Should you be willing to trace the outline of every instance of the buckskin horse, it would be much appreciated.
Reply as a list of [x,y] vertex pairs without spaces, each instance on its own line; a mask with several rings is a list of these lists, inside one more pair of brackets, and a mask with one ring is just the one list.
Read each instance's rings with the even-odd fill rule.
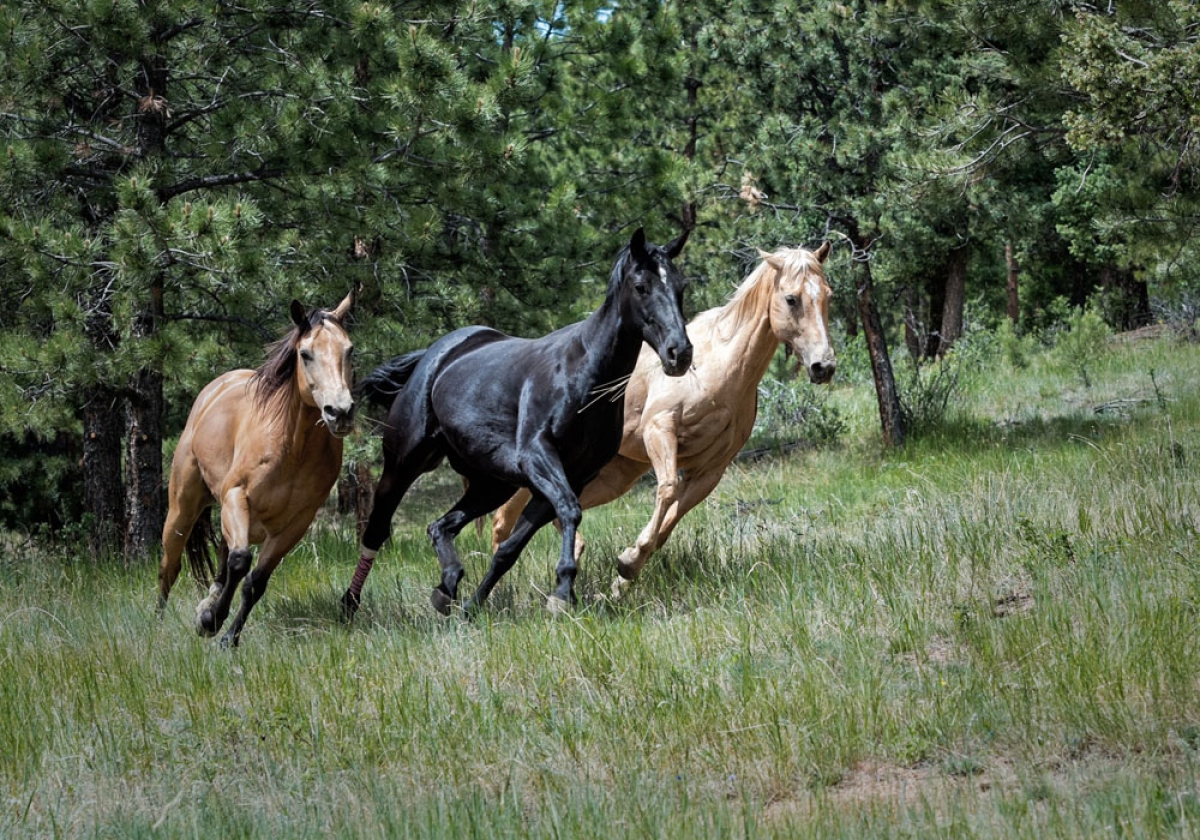
[[481,605],[538,529],[557,517],[563,526],[562,549],[556,572],[556,586],[546,605],[557,612],[575,604],[576,567],[573,544],[581,516],[578,493],[618,451],[624,411],[619,389],[637,361],[643,341],[649,342],[666,376],[681,376],[691,366],[692,352],[681,310],[685,280],[672,263],[683,247],[687,233],[666,246],[648,244],[640,227],[619,255],[612,270],[603,304],[587,319],[537,339],[514,338],[487,327],[470,327],[451,332],[423,350],[393,359],[371,372],[359,390],[372,403],[390,406],[383,435],[384,467],[363,539],[359,564],[341,603],[348,617],[359,609],[362,587],[379,549],[389,534],[393,513],[415,479],[445,460],[466,480],[466,492],[453,508],[427,528],[441,567],[441,580],[430,596],[433,607],[445,615],[456,600],[463,569],[453,541],[466,524],[493,510],[524,486],[532,496],[509,538],[496,549],[489,569],[465,608],[468,614]]
[[[291,303],[292,330],[270,348],[266,362],[258,369],[229,371],[208,384],[197,396],[174,454],[169,485],[169,509],[163,532],[163,554],[159,575],[159,614],[181,569],[181,556],[198,519],[217,501],[221,506],[222,555],[216,579],[196,609],[195,626],[200,636],[215,636],[227,618],[235,590],[244,577],[242,604],[221,643],[236,646],[248,615],[265,590],[272,572],[302,537],[331,490],[341,468],[344,437],[351,431],[354,411],[351,364],[352,344],[343,324],[356,296],[353,290],[335,309],[306,312],[298,300]],[[205,565],[188,546],[194,572],[206,578]],[[251,544],[261,544],[257,566],[251,571]]]
[[[703,312],[687,326],[698,359],[689,376],[674,380],[663,376],[650,353],[644,350],[626,389],[623,439],[618,454],[582,492],[580,502],[585,510],[621,497],[652,467],[658,479],[654,514],[634,543],[620,554],[612,594],[617,598],[637,576],[654,551],[661,547],[684,515],[710,494],[753,430],[757,408],[757,387],[781,342],[798,357],[813,383],[829,382],[837,366],[828,331],[828,312],[831,293],[822,268],[831,248],[827,241],[814,252],[799,248],[781,248],[770,254],[761,251],[762,262],[742,283],[725,306]],[[529,495],[520,492],[495,513],[492,544],[498,544],[508,536]],[[577,541],[576,556],[582,555],[583,543]]]

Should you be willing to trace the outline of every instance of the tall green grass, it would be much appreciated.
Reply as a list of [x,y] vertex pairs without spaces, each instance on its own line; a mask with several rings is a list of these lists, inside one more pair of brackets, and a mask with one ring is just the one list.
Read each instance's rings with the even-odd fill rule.
[[[190,629],[196,594],[182,578],[163,621],[154,617],[155,567],[94,563],[69,551],[8,541],[0,575],[0,836],[440,837],[951,836],[1195,836],[1200,830],[1200,572],[1196,552],[1200,501],[1200,348],[1163,341],[1115,347],[1092,364],[1089,387],[1047,355],[1016,371],[998,363],[970,379],[953,417],[902,452],[879,451],[872,394],[862,386],[840,386],[831,396],[854,430],[840,448],[735,465],[708,501],[691,514],[621,603],[606,600],[616,552],[634,538],[650,513],[652,486],[586,515],[580,611],[562,618],[542,611],[558,547],[555,533],[540,534],[476,620],[441,619],[427,605],[437,568],[423,528],[456,497],[456,478],[431,474],[405,500],[354,625],[341,625],[335,606],[355,563],[355,536],[328,515],[276,573],[236,652],[223,650]],[[472,585],[487,567],[486,539],[469,529],[458,539]]]

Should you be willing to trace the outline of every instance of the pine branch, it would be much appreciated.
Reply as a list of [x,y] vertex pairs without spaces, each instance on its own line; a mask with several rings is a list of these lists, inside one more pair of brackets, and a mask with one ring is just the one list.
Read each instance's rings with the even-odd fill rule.
[[185,193],[197,190],[210,189],[244,183],[264,181],[280,177],[284,174],[284,170],[280,168],[263,168],[256,171],[207,176],[184,180],[175,184],[156,190],[160,201],[164,202]]

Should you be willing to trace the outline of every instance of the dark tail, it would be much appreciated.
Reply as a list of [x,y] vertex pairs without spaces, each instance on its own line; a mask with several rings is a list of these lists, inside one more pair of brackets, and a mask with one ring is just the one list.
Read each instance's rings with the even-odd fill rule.
[[419,350],[392,359],[377,367],[356,386],[356,397],[365,399],[373,405],[384,408],[390,407],[397,394],[401,391],[418,363],[425,354],[426,350]]
[[215,574],[212,557],[214,552],[220,561],[224,561],[228,549],[223,538],[217,535],[212,525],[212,507],[205,509],[195,523],[186,543],[185,550],[193,576],[202,590],[207,590],[212,582]]

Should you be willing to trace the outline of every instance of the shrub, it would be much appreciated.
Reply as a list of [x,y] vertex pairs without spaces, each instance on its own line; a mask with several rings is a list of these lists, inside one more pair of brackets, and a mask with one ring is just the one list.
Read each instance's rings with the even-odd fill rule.
[[1091,388],[1090,371],[1097,360],[1103,357],[1111,331],[1101,316],[1092,309],[1084,310],[1077,307],[1066,320],[1066,330],[1058,334],[1054,350],[1054,356],[1060,364],[1078,373],[1082,378],[1085,388]]
[[780,448],[803,443],[819,446],[831,446],[837,444],[848,426],[840,411],[830,402],[829,389],[810,386],[806,383],[782,381],[767,377],[758,386],[758,412],[753,432],[747,444],[748,449]]

